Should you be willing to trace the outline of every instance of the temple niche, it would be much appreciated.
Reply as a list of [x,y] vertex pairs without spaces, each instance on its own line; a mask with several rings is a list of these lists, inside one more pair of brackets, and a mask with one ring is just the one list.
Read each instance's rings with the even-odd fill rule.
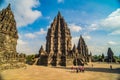
[[[82,37],[81,35],[77,46],[77,49],[75,45],[74,46],[72,50],[72,44],[71,40],[72,38],[70,30],[67,25],[67,24],[64,19],[61,15],[61,14],[62,13],[58,12],[57,16],[56,16],[51,24],[50,28],[48,30],[46,38],[46,51],[42,53],[47,54],[45,55],[49,58],[44,60],[47,62],[43,62],[48,64],[46,65],[58,66],[56,65],[65,66],[69,64],[73,64],[75,60],[76,59],[77,59],[79,63],[84,64],[85,62],[89,62],[89,57],[90,55],[88,53],[88,49],[86,44],[83,38]],[[40,56],[42,55],[40,55],[39,58],[41,58]],[[39,63],[41,63],[40,60]],[[42,65],[44,65],[43,63]]]
[[0,62],[2,66],[2,64],[11,63],[13,66],[12,62],[13,64],[13,61],[19,61],[18,57],[21,57],[22,59],[23,56],[17,53],[16,48],[18,38],[18,34],[16,26],[16,22],[14,18],[14,14],[13,14],[11,9],[10,4],[6,7],[8,8],[2,9],[2,11],[0,11]]

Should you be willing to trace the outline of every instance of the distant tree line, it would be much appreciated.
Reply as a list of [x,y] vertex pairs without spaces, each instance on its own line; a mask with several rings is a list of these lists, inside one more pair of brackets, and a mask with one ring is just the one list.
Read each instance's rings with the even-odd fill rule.
[[[108,56],[106,56],[103,54],[99,55],[93,55],[92,58],[92,62],[105,62],[105,61],[107,57]],[[118,56],[113,56],[116,61],[116,62],[120,63],[120,55]]]

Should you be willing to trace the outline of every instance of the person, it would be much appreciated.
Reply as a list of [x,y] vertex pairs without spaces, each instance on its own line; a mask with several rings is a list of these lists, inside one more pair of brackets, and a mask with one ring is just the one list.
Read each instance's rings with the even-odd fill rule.
[[78,68],[76,68],[76,73],[78,73]]
[[92,67],[93,69],[93,65],[92,63]]
[[110,65],[110,69],[112,70],[112,65]]
[[79,67],[80,73],[82,71],[82,67],[80,65]]
[[71,70],[72,71],[74,71],[74,67],[72,65]]
[[84,66],[82,66],[81,71],[84,72]]

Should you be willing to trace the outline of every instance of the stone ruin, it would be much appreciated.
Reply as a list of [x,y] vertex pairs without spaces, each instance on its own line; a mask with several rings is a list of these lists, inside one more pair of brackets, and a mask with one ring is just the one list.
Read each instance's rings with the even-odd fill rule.
[[48,64],[47,63],[48,59],[48,55],[44,49],[43,50],[43,46],[42,45],[39,51],[39,53],[36,58],[36,62],[34,64],[47,66]]
[[[16,22],[14,18],[14,16],[11,9],[10,4],[9,4],[6,9],[2,9],[2,11],[0,11],[0,65],[3,66],[4,66],[3,69],[4,67],[5,69],[5,65],[7,69],[8,67],[9,69],[9,66],[14,66],[12,65],[16,64],[18,62],[23,62],[25,56],[21,54],[18,54],[16,50],[16,47],[18,38],[18,34],[16,26]],[[7,66],[6,65],[7,65],[9,65]],[[11,67],[12,68],[14,67]]]
[[107,53],[107,58],[104,60],[107,62],[116,62],[116,59],[114,58],[114,54],[111,48],[109,46]]
[[74,64],[77,65],[83,65],[88,63],[86,62],[91,62],[92,56],[92,55],[91,51],[89,55],[87,44],[86,46],[86,44],[82,36],[81,35],[78,42],[77,49],[75,45],[74,46],[72,50],[72,54],[74,57]]
[[[88,49],[86,44],[84,40],[81,35],[80,37],[77,48],[74,46],[72,50],[72,45],[71,41],[72,37],[70,31],[70,30],[67,25],[67,24],[64,19],[61,15],[59,11],[57,16],[56,16],[51,24],[51,26],[48,30],[48,32],[46,38],[46,50],[45,52],[41,46],[41,48],[39,52],[39,56],[35,59],[37,59],[37,62],[35,61],[37,65],[47,65],[58,66],[56,65],[64,66],[75,63],[81,63],[79,65],[86,63],[90,61],[91,57],[88,53]],[[75,64],[77,65],[79,64]]]

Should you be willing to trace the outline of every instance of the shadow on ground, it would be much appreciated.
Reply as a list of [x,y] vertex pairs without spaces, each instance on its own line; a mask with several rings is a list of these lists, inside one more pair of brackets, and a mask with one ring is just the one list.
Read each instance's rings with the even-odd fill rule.
[[[85,68],[85,72],[86,71],[99,72],[109,73],[120,74],[120,68],[116,68],[112,69],[108,68]],[[74,73],[72,72],[74,71],[71,72],[71,67],[51,67],[53,68],[66,69],[70,71],[68,72]],[[120,80],[120,78],[118,79]]]
[[0,80],[3,80],[3,78],[1,74],[0,75]]
[[89,71],[98,72],[111,73],[120,74],[120,68],[108,69],[110,68],[85,68],[85,71]]
[[120,76],[119,76],[117,80],[120,80]]

